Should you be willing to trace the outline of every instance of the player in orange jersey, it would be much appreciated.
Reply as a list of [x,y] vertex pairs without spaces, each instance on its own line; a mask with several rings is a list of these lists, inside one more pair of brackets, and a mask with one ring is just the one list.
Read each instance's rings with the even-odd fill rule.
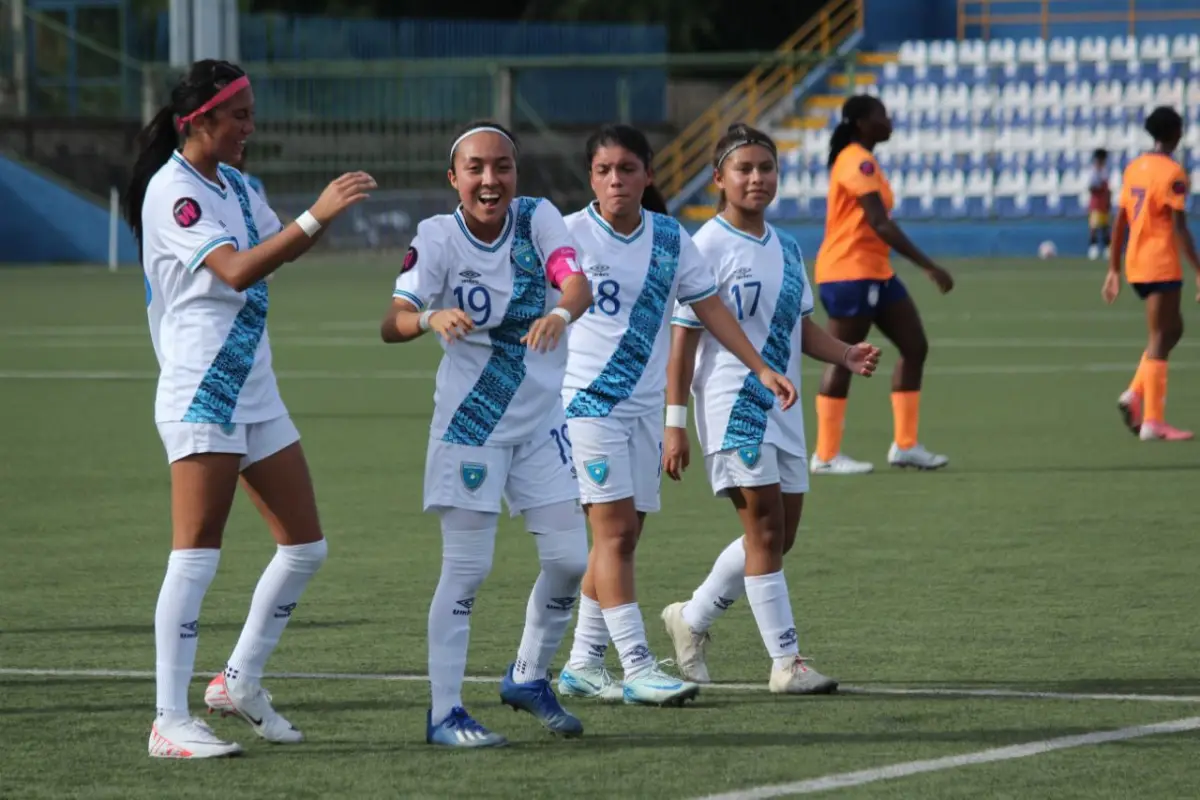
[[[873,324],[901,351],[892,377],[892,401],[895,434],[887,459],[892,466],[938,469],[949,463],[947,457],[929,452],[918,443],[919,398],[928,343],[916,306],[889,263],[892,249],[921,268],[943,294],[953,289],[953,278],[912,243],[890,216],[894,200],[892,190],[871,150],[890,137],[893,128],[884,105],[875,97],[860,95],[849,98],[842,107],[842,119],[831,139],[829,191],[825,235],[816,260],[815,277],[823,307],[829,316],[828,332],[848,344],[864,341]],[[873,464],[853,460],[841,452],[845,407],[852,373],[841,366],[827,366],[817,397],[818,437],[810,467],[812,474],[857,474],[873,471]]]
[[1147,346],[1130,387],[1119,397],[1119,408],[1127,425],[1142,441],[1157,440],[1177,441],[1193,439],[1193,433],[1175,428],[1164,421],[1169,353],[1182,337],[1183,325],[1181,314],[1182,268],[1179,252],[1181,247],[1198,274],[1197,283],[1200,288],[1200,259],[1188,227],[1185,211],[1189,188],[1186,172],[1171,156],[1182,138],[1182,117],[1170,107],[1157,107],[1146,120],[1145,128],[1155,141],[1154,149],[1130,162],[1124,173],[1113,232],[1109,267],[1101,292],[1106,303],[1114,303],[1120,288],[1121,253],[1129,239],[1125,260],[1125,276],[1132,288],[1145,303],[1149,334]]

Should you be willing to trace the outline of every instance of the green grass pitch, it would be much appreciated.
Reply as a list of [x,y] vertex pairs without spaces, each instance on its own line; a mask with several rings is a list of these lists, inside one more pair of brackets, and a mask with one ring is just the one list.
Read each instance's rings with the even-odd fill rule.
[[[215,729],[248,747],[243,759],[195,764],[146,758],[154,695],[151,679],[83,674],[82,670],[152,671],[153,609],[169,546],[168,470],[152,420],[156,364],[148,338],[140,272],[58,268],[0,270],[0,694],[0,798],[209,798],[223,793],[254,798],[686,798],[1192,716],[1198,705],[1185,701],[851,693],[819,698],[776,698],[764,691],[769,666],[747,605],[740,603],[715,627],[710,663],[715,680],[763,687],[706,688],[696,703],[680,711],[568,704],[586,723],[584,739],[560,742],[499,705],[494,682],[470,683],[465,694],[471,712],[513,741],[503,752],[437,752],[423,743],[427,688],[420,680],[337,679],[331,675],[424,674],[426,614],[441,555],[436,520],[420,512],[423,462],[438,348],[432,341],[388,348],[378,341],[377,324],[390,299],[395,264],[324,257],[286,269],[273,283],[270,328],[282,395],[303,435],[331,548],[268,669],[327,676],[268,680],[278,708],[309,736],[298,747],[269,746],[236,721],[214,720]],[[945,298],[905,265],[898,266],[924,314],[932,345],[923,403],[921,441],[953,460],[941,474],[893,473],[884,466],[892,429],[887,380],[895,353],[887,346],[879,378],[854,382],[844,450],[879,467],[874,476],[814,478],[799,543],[786,564],[803,649],[817,668],[853,687],[1200,696],[1200,540],[1195,529],[1200,443],[1141,444],[1121,426],[1114,402],[1134,371],[1145,337],[1140,305],[1127,289],[1113,309],[1099,300],[1102,265],[1062,261],[952,263],[959,285]],[[842,797],[1174,798],[1192,796],[1200,780],[1197,733],[1182,733],[952,769],[829,792]],[[666,603],[686,597],[739,527],[730,507],[713,496],[695,464],[682,485],[664,481],[663,512],[651,518],[639,554],[639,596],[658,657],[672,655],[657,615]],[[230,521],[220,571],[205,601],[193,709],[200,710],[203,682],[227,657],[273,544],[243,497]],[[514,655],[536,562],[533,542],[508,518],[473,618],[469,674],[497,680]],[[1200,427],[1200,357],[1189,333],[1171,361],[1169,419],[1183,427]],[[806,370],[801,402],[812,442],[816,364]]]

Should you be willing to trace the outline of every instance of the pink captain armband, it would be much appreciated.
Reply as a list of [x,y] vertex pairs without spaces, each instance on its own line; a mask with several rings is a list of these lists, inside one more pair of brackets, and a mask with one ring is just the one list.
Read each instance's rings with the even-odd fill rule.
[[553,286],[560,289],[563,281],[569,276],[583,274],[578,264],[576,249],[572,247],[561,247],[551,253],[546,262],[546,273]]

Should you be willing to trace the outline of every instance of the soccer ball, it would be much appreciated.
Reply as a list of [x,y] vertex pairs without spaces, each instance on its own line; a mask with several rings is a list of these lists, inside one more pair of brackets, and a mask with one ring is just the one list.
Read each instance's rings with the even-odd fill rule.
[[1052,258],[1057,255],[1057,249],[1055,244],[1051,241],[1047,240],[1042,242],[1039,246],[1038,251],[1038,257],[1044,260]]

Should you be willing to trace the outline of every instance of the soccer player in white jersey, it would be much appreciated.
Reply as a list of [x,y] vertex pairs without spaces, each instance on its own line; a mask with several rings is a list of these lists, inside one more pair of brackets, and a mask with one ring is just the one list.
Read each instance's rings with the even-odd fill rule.
[[[566,220],[579,245],[584,269],[593,285],[594,303],[572,328],[563,398],[581,494],[593,539],[570,660],[559,679],[560,693],[647,705],[678,705],[698,695],[699,686],[666,674],[648,646],[635,590],[634,553],[647,513],[658,511],[663,437],[663,411],[671,313],[676,302],[692,307],[700,320],[754,373],[757,386],[773,404],[777,395],[781,409],[789,409],[797,397],[792,382],[765,364],[718,296],[713,269],[667,210],[652,180],[650,145],[643,133],[624,124],[602,128],[586,144],[590,178],[596,201]],[[616,647],[625,677],[619,690],[603,664],[610,636]]]
[[521,514],[537,545],[541,569],[528,601],[524,631],[515,660],[500,683],[501,702],[530,713],[552,732],[570,737],[582,734],[583,724],[559,705],[546,674],[568,626],[587,561],[587,535],[570,458],[570,442],[559,396],[567,357],[564,335],[570,322],[586,312],[593,299],[577,261],[575,246],[558,210],[548,200],[517,196],[517,147],[513,136],[497,123],[480,122],[469,125],[451,144],[449,178],[462,201],[456,212],[422,220],[404,261],[381,333],[385,342],[408,342],[433,329],[445,350],[437,373],[424,483],[424,509],[439,514],[443,541],[442,570],[428,616],[428,664],[433,702],[426,723],[426,742],[447,747],[486,747],[506,744],[505,738],[481,725],[464,709],[461,693],[467,659],[470,616],[478,589],[490,571],[502,498],[513,516]]
[[157,714],[148,742],[151,757],[194,758],[234,755],[242,750],[188,713],[188,687],[193,673],[202,600],[217,569],[225,524],[240,478],[279,546],[255,591],[244,628],[225,669],[208,687],[204,697],[210,710],[243,718],[259,736],[274,742],[300,742],[302,734],[274,710],[260,682],[265,666],[310,579],[326,558],[327,549],[299,436],[277,390],[266,327],[268,292],[264,278],[307,251],[322,228],[376,185],[366,173],[350,173],[332,182],[308,212],[286,228],[229,163],[236,162],[254,127],[254,96],[243,70],[225,61],[195,62],[173,90],[170,101],[138,136],[139,153],[125,200],[125,215],[140,243],[151,337],[160,368],[154,416],[171,465],[173,544],[155,613]]
[[[730,498],[745,532],[720,554],[710,574],[688,602],[671,604],[661,613],[683,677],[701,684],[711,681],[705,659],[709,626],[745,593],[773,664],[768,686],[772,692],[802,694],[834,691],[838,683],[810,668],[801,654],[782,563],[797,535],[804,498],[809,486],[803,416],[780,412],[745,367],[703,324],[693,310],[681,304],[675,310],[668,376],[664,470],[677,481],[688,464],[687,405],[689,388],[696,401],[696,424],[713,494]],[[716,267],[719,295],[768,364],[799,385],[801,354],[869,377],[875,370],[880,350],[866,343],[851,345],[838,340],[812,321],[813,297],[798,243],[765,221],[764,212],[775,197],[778,181],[776,145],[766,134],[738,123],[717,143],[714,155],[714,180],[721,193],[717,215],[695,234],[696,247]]]

